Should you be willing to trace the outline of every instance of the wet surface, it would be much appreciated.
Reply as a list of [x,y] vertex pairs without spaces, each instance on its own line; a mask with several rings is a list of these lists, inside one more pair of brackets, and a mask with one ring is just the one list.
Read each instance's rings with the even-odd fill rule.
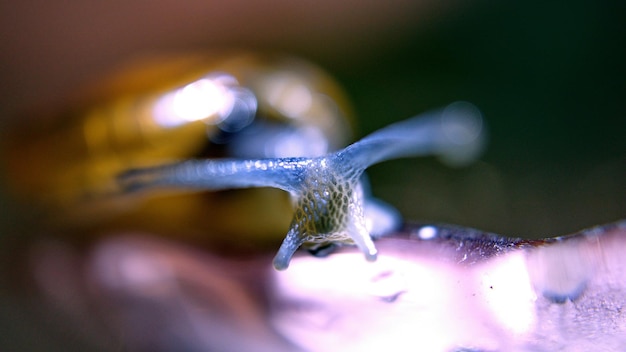
[[218,256],[208,251],[138,233],[114,234],[84,249],[55,240],[43,240],[29,246],[27,258],[17,255],[13,264],[29,280],[4,286],[27,298],[20,322],[31,319],[55,321],[56,329],[46,328],[48,338],[65,346],[62,330],[72,331],[80,336],[73,342],[107,349],[117,345],[133,350],[170,350],[174,345],[190,351],[212,349],[264,350],[357,350],[361,347],[405,346],[407,350],[456,351],[503,351],[516,350],[547,351],[576,348],[618,351],[625,343],[626,269],[622,257],[626,242],[626,224],[618,222],[564,237],[532,242],[506,238],[477,230],[445,225],[407,224],[402,231],[376,241],[381,254],[375,263],[364,261],[357,248],[343,246],[324,257],[315,257],[305,251],[298,251],[288,271],[276,272],[271,268],[271,253],[244,258]]

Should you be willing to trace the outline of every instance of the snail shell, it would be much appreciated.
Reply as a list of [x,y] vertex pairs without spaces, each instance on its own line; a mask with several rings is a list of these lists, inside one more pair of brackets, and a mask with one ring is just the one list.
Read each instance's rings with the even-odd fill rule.
[[344,94],[335,81],[320,68],[306,61],[288,56],[245,52],[226,52],[140,59],[82,92],[82,97],[58,114],[50,113],[50,118],[30,119],[28,127],[10,131],[3,147],[8,179],[17,201],[36,206],[43,215],[45,229],[58,228],[65,233],[82,233],[91,229],[119,228],[129,226],[159,233],[206,240],[208,231],[228,245],[239,237],[264,239],[283,232],[288,227],[292,211],[288,197],[282,192],[270,189],[242,190],[155,198],[150,194],[135,197],[119,196],[115,176],[124,170],[196,157],[230,158],[237,157],[318,156],[345,146],[351,138],[350,111]]

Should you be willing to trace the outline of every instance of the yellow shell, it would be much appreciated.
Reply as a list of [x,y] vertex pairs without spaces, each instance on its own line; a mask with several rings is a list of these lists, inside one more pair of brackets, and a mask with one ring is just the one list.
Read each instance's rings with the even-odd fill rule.
[[[345,146],[350,139],[349,108],[344,94],[331,77],[318,67],[300,59],[285,56],[244,52],[194,54],[171,57],[145,58],[131,64],[80,94],[84,97],[60,114],[50,113],[51,118],[33,119],[38,123],[6,133],[9,138],[3,142],[5,170],[14,196],[18,201],[37,206],[45,215],[42,226],[83,234],[92,230],[131,228],[231,245],[241,237],[275,240],[281,238],[288,227],[293,211],[287,195],[275,189],[254,189],[195,194],[173,195],[169,197],[119,196],[114,176],[126,169],[147,166],[195,157],[233,157],[230,146],[211,143],[211,138],[225,133],[219,129],[229,110],[215,93],[230,94],[230,112],[233,108],[233,90],[253,100],[249,109],[256,122],[268,123],[281,128],[311,131],[324,142],[316,149],[310,150],[287,144],[285,153],[294,152],[321,154]],[[229,143],[245,145],[248,137],[240,131],[228,131],[227,135],[238,137]],[[198,105],[198,93],[207,93],[211,98]],[[235,104],[242,95],[234,95]]]

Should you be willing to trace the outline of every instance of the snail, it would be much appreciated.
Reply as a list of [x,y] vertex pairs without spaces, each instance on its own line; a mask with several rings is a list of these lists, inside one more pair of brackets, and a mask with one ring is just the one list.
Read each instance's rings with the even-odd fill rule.
[[[342,150],[351,136],[350,109],[340,88],[323,70],[303,60],[277,55],[233,52],[152,60],[116,74],[87,93],[88,97],[48,123],[42,122],[12,134],[4,149],[4,159],[15,199],[38,209],[42,230],[82,239],[112,231],[129,229],[153,232],[163,236],[173,236],[222,251],[262,251],[275,245],[285,231],[290,228],[274,262],[276,269],[285,269],[295,250],[305,243],[318,256],[340,243],[356,244],[369,260],[375,260],[377,252],[371,237],[379,237],[398,227],[401,222],[397,210],[371,197],[361,174],[368,166],[388,159],[418,154],[437,154],[449,159],[472,159],[483,145],[481,114],[469,103],[455,103],[444,109],[386,128]],[[184,188],[215,190],[254,187],[258,189],[188,193],[174,192],[163,198],[158,186],[164,183],[174,187],[176,182]],[[182,160],[208,158],[207,162],[191,161],[167,167],[154,166]],[[153,188],[151,192],[124,192],[129,188]],[[198,171],[197,179],[180,180],[172,172],[188,178]],[[116,176],[129,169],[120,179],[124,187],[121,191]],[[212,161],[216,157],[231,161]]]
[[[171,350],[171,346],[202,350],[231,348],[280,350],[309,349],[313,350],[386,348],[392,343],[414,350],[554,350],[572,348],[618,350],[624,345],[624,266],[622,258],[626,228],[624,221],[587,230],[571,236],[533,240],[513,239],[455,226],[407,223],[403,229],[373,242],[398,224],[391,210],[370,197],[361,173],[370,165],[393,158],[434,154],[454,164],[468,162],[477,156],[484,142],[484,128],[477,108],[462,102],[386,127],[343,149],[331,153],[348,139],[350,123],[335,103],[341,99],[310,82],[320,77],[281,66],[261,66],[255,55],[210,62],[200,70],[150,94],[119,93],[118,98],[91,106],[58,128],[41,133],[42,139],[30,139],[19,133],[13,140],[31,142],[9,149],[8,177],[24,197],[43,203],[57,215],[72,215],[99,228],[106,211],[85,218],[83,205],[113,201],[112,211],[154,223],[153,229],[173,221],[171,226],[184,233],[181,223],[206,224],[213,232],[203,234],[212,239],[218,226],[240,233],[253,232],[265,215],[291,218],[291,212],[273,212],[273,205],[282,201],[286,192],[268,190],[266,198],[244,192],[241,204],[204,193],[188,194],[180,198],[152,197],[149,202],[141,190],[168,188],[194,190],[273,186],[291,194],[296,209],[291,228],[273,264],[279,271],[273,271],[264,255],[247,260],[153,236],[162,232],[149,229],[102,230],[109,236],[95,242],[91,250],[80,254],[65,243],[45,239],[25,253],[35,282],[49,301],[81,318],[78,327],[101,325],[84,323],[101,320],[114,331],[124,331],[110,345],[119,348],[118,339],[138,350]],[[206,110],[182,109],[185,99],[203,91],[226,96],[227,104]],[[322,251],[328,243],[355,243],[361,252],[347,246],[323,259],[293,253],[301,244]],[[208,159],[155,166],[165,160],[197,158],[209,139],[224,143],[208,154],[229,159]],[[294,131],[307,142],[294,148],[277,148],[283,142],[292,147],[292,139],[280,140],[276,136]],[[289,97],[310,97],[307,110]],[[134,209],[157,203],[152,213]],[[256,213],[250,204],[270,209],[267,213]],[[220,208],[233,219],[206,211]],[[16,261],[5,260],[10,270],[16,272]],[[380,249],[380,259],[372,265],[361,258],[376,259]],[[279,86],[260,84],[267,77]],[[261,148],[259,143],[270,141],[270,148]],[[234,239],[237,244],[247,244],[241,237]],[[378,226],[391,218],[391,225]],[[312,109],[324,114],[306,114]],[[155,330],[153,322],[164,323]]]
[[270,187],[281,189],[290,193],[295,209],[295,213],[289,230],[273,262],[276,269],[282,270],[286,269],[293,254],[304,242],[319,245],[338,242],[355,243],[369,261],[376,261],[377,251],[367,228],[364,207],[365,199],[360,179],[365,169],[371,165],[390,159],[414,155],[433,154],[453,163],[464,163],[474,159],[484,143],[481,115],[474,106],[467,103],[456,102],[439,111],[430,112],[384,128],[341,150],[324,156],[311,158],[300,157],[241,160],[217,160],[191,161],[156,167],[130,170],[120,175],[119,179],[125,190],[137,190],[155,187],[175,187],[214,190],[233,188]]
[[[254,247],[261,248],[289,224],[291,207],[285,193],[275,190],[263,189],[175,196],[167,198],[128,197],[118,192],[115,176],[126,169],[197,157],[264,158],[291,156],[318,156],[346,145],[352,134],[351,110],[343,91],[331,76],[319,67],[305,60],[285,55],[242,51],[226,51],[140,58],[84,89],[60,111],[48,110],[23,126],[14,126],[0,142],[0,158],[13,199],[36,212],[44,230],[85,238],[109,229],[131,228],[157,232],[164,236],[173,236],[209,246],[238,247],[240,237],[256,239]],[[247,221],[239,221],[239,213],[248,213]]]

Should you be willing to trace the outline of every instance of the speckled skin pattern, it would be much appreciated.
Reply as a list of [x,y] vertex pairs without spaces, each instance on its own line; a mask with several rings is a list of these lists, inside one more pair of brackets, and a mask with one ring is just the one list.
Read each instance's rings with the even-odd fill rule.
[[371,238],[366,228],[363,207],[364,198],[359,179],[362,172],[349,168],[343,172],[336,172],[342,169],[341,160],[335,156],[330,158],[314,159],[304,172],[301,191],[295,194],[295,212],[290,229],[274,261],[274,266],[278,269],[285,269],[293,253],[304,243],[338,243],[356,244],[365,255],[368,260],[375,260],[377,251]]
[[449,162],[458,164],[473,160],[482,149],[484,136],[480,112],[469,103],[452,103],[444,109],[428,113],[388,126],[337,152],[316,158],[285,158],[250,160],[217,160],[191,161],[151,168],[129,170],[118,177],[125,191],[156,187],[171,187],[214,190],[232,188],[275,187],[289,192],[294,202],[295,214],[288,232],[274,260],[274,267],[279,270],[286,269],[293,254],[304,243],[321,244],[338,242],[356,244],[368,261],[376,260],[377,250],[365,225],[364,206],[365,199],[360,179],[366,168],[373,164],[395,158],[419,155],[436,155]]

